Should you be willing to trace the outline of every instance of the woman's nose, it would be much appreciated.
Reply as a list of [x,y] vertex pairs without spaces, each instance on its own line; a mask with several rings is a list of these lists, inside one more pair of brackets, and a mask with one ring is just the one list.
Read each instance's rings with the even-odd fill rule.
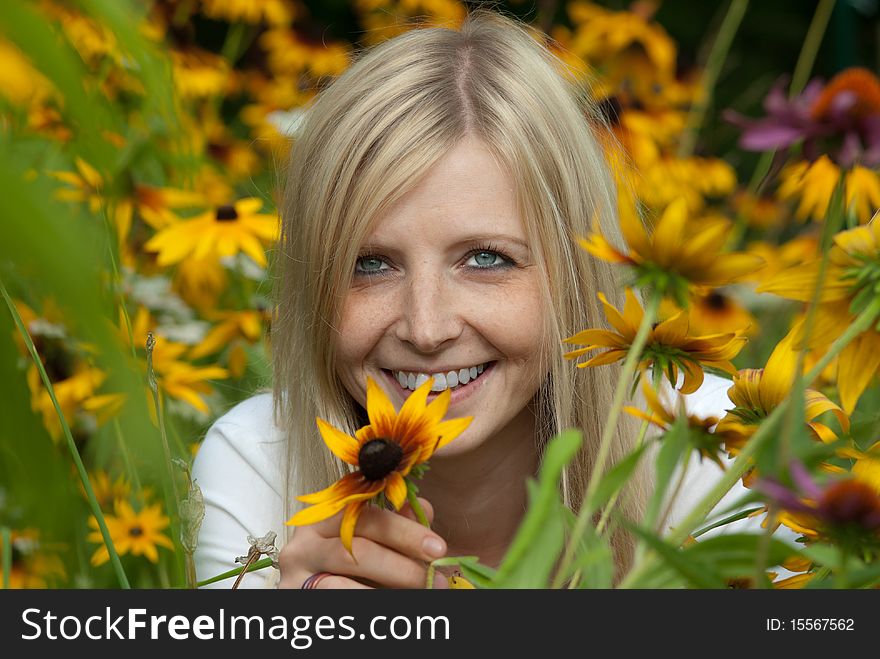
[[460,336],[463,324],[460,311],[461,299],[456,297],[453,285],[440,272],[416,273],[406,279],[399,303],[401,307],[396,332],[397,338],[410,344],[420,352],[429,353],[436,351],[446,342]]

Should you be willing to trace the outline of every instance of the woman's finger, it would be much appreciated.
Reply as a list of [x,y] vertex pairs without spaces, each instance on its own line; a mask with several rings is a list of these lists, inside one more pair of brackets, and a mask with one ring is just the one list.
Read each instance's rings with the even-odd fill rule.
[[[362,537],[384,545],[411,558],[429,562],[446,554],[447,548],[445,541],[437,534],[411,517],[390,510],[386,510],[373,506],[363,506],[355,528],[355,537]],[[343,512],[340,512],[326,520],[312,525],[315,531],[325,538],[335,539],[340,548],[344,550],[338,537]]]
[[[381,543],[356,535],[352,544],[353,557],[342,545],[336,537],[325,540],[326,549],[323,553],[322,570],[333,573],[367,580],[380,586],[391,588],[424,588],[427,574],[426,566],[423,562],[415,560]],[[447,585],[445,577],[436,574],[434,588],[443,588]]]

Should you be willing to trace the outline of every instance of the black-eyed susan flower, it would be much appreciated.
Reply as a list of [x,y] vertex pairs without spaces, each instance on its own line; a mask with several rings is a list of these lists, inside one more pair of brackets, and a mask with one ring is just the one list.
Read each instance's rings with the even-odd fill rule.
[[[117,499],[114,504],[115,515],[105,515],[105,520],[111,538],[117,552],[121,556],[130,553],[135,556],[143,555],[154,564],[158,562],[158,547],[164,547],[173,551],[175,546],[162,531],[169,526],[169,518],[162,513],[161,504],[157,503],[144,507],[137,513],[125,499]],[[92,556],[91,565],[99,566],[109,561],[109,554],[95,517],[90,517],[89,526],[94,530],[89,533],[88,541],[102,543]]]
[[[829,261],[823,281],[813,330],[807,340],[807,346],[811,348],[825,347],[843,333],[855,319],[855,315],[880,299],[880,222],[875,218],[869,224],[836,234],[829,256]],[[880,332],[872,325],[842,350],[839,356],[837,382],[843,409],[851,413],[859,398],[880,368]],[[814,261],[785,270],[758,287],[757,292],[770,292],[790,299],[807,302],[812,300],[820,268],[820,260]],[[799,335],[798,342],[804,338]]]
[[642,389],[649,412],[644,411],[632,406],[624,406],[624,411],[636,417],[652,423],[660,428],[664,433],[670,430],[676,419],[680,414],[685,416],[688,428],[688,439],[694,449],[698,451],[701,460],[706,456],[724,470],[724,465],[720,457],[723,452],[724,435],[712,432],[720,418],[713,416],[703,417],[686,413],[683,403],[679,406],[681,411],[677,412],[669,403],[661,400],[660,396],[643,378],[642,383]]
[[[732,374],[737,371],[730,360],[738,354],[748,339],[737,332],[696,336],[689,334],[688,312],[683,310],[655,325],[650,332],[639,359],[642,368],[652,366],[655,371],[666,374],[672,386],[676,387],[679,370],[683,373],[682,393],[694,393],[704,380],[703,366],[715,367]],[[625,358],[634,340],[645,313],[632,290],[627,288],[623,315],[609,303],[602,292],[598,293],[608,321],[616,331],[601,329],[587,329],[565,339],[564,343],[583,344],[587,346],[564,354],[565,359],[574,359],[600,347],[609,349],[576,366],[580,368],[609,364]]]
[[763,494],[771,504],[777,506],[781,511],[777,521],[812,540],[825,538],[851,545],[871,546],[876,549],[880,547],[880,491],[858,478],[850,477],[832,480],[823,485],[818,484],[811,476],[803,463],[793,459],[788,468],[795,488],[790,488],[775,479],[759,478],[755,483],[753,489]]
[[345,508],[341,523],[340,536],[344,546],[351,554],[354,530],[363,506],[381,492],[398,511],[407,497],[408,486],[406,479],[413,469],[424,463],[439,449],[455,438],[469,426],[473,416],[441,421],[448,408],[451,392],[446,388],[430,404],[426,404],[428,394],[433,384],[433,377],[416,389],[405,401],[398,414],[385,393],[374,380],[367,377],[367,411],[370,423],[357,431],[354,438],[338,430],[317,417],[317,424],[323,440],[336,456],[356,469],[326,489],[297,497],[301,501],[312,505],[297,513],[288,521],[287,525],[305,525],[323,521]]
[[[742,369],[733,376],[733,386],[728,389],[727,395],[735,406],[720,421],[716,430],[726,436],[726,449],[735,456],[744,444],[754,433],[762,421],[790,394],[795,377],[798,357],[798,352],[793,349],[794,341],[802,326],[799,322],[774,349],[763,369]],[[817,390],[805,389],[804,420],[816,439],[825,442],[835,441],[838,437],[833,430],[816,419],[827,412],[832,412],[844,433],[850,429],[850,419],[843,409]]]
[[244,198],[231,205],[222,206],[200,215],[193,219],[176,222],[157,233],[144,245],[147,251],[158,252],[157,262],[161,266],[173,265],[189,257],[202,258],[211,255],[218,257],[231,256],[243,251],[262,267],[267,263],[263,246],[277,239],[279,228],[277,215],[258,213],[263,204],[261,200],[254,198]]
[[688,305],[687,294],[691,285],[715,287],[726,284],[761,267],[764,260],[754,255],[743,253],[722,253],[730,228],[729,222],[715,221],[701,223],[698,228],[689,220],[685,200],[678,199],[667,206],[650,235],[644,228],[635,209],[624,199],[620,199],[620,226],[629,249],[627,253],[622,252],[597,231],[578,241],[584,249],[598,258],[614,263],[629,265],[635,270],[638,285],[652,286],[672,297],[684,308]]

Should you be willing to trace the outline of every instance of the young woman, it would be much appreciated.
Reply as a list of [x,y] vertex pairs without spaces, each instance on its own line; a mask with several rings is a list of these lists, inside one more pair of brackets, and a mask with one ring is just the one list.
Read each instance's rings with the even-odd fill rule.
[[[426,562],[443,555],[477,555],[487,565],[499,564],[527,506],[525,480],[539,469],[544,445],[559,430],[575,426],[584,432],[584,446],[564,475],[564,500],[576,511],[585,488],[618,373],[616,366],[580,370],[562,358],[563,339],[585,327],[602,325],[596,291],[620,306],[623,286],[615,269],[587,255],[576,243],[598,217],[605,236],[617,236],[614,187],[600,146],[602,125],[585,91],[567,79],[563,65],[522,24],[493,12],[477,10],[457,29],[417,28],[373,48],[316,97],[294,139],[284,192],[281,239],[277,253],[277,310],[271,333],[275,392],[246,400],[211,427],[194,467],[208,507],[196,556],[200,580],[229,569],[234,557],[246,553],[246,536],[277,532],[281,568],[247,575],[243,585],[322,588],[423,587]],[[314,525],[293,527],[284,524],[296,510],[296,496],[323,489],[348,472],[344,463],[329,452],[316,429],[316,416],[351,435],[365,423],[367,376],[380,384],[398,409],[414,388],[433,375],[435,390],[453,387],[447,418],[474,416],[469,428],[435,454],[419,486],[432,528],[421,526],[407,505],[398,512],[367,506],[360,515],[354,538],[355,563],[339,539],[341,513]],[[626,517],[638,520],[651,490],[647,467],[632,480],[617,505]],[[608,464],[625,455],[638,433],[638,422],[623,415]],[[619,574],[632,559],[633,538],[620,530],[611,537]],[[708,377],[705,387],[718,413],[727,405],[726,382]]]

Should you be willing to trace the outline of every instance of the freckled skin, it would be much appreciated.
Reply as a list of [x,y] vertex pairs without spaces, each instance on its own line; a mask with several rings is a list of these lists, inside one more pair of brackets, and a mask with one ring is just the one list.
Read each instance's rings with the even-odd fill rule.
[[486,464],[492,464],[492,454],[502,463],[505,450],[520,441],[531,447],[534,430],[534,413],[527,407],[546,374],[537,372],[537,358],[544,312],[539,289],[542,274],[527,246],[499,237],[470,240],[488,234],[500,234],[529,243],[518,212],[512,181],[479,142],[467,140],[459,144],[377,223],[361,251],[362,258],[351,267],[356,273],[344,304],[336,342],[338,375],[349,393],[365,407],[367,374],[387,390],[398,410],[404,398],[392,389],[381,369],[420,364],[467,366],[498,360],[481,388],[472,397],[450,406],[446,418],[474,415],[475,419],[464,433],[438,452],[436,458],[459,456],[478,449]]

